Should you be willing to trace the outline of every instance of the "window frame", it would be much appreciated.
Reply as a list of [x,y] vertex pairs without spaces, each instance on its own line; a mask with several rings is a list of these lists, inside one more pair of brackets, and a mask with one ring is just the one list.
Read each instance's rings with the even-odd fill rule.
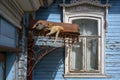
[[77,73],[73,72],[70,72],[70,71],[69,67],[70,69],[69,63],[70,65],[70,48],[69,44],[66,44],[65,47],[65,72],[64,77],[106,77],[105,72],[105,36],[104,21],[104,16],[99,14],[91,14],[85,13],[81,13],[79,14],[65,15],[65,18],[64,16],[63,21],[68,23],[72,23],[73,20],[82,19],[89,19],[98,20],[98,26],[99,24],[98,29],[98,36],[100,36],[100,37],[99,44],[100,42],[99,48],[100,49],[99,52],[98,56],[99,54],[98,58],[99,64],[98,68],[100,68],[100,72],[94,73],[84,73],[86,72],[82,73],[76,72]]

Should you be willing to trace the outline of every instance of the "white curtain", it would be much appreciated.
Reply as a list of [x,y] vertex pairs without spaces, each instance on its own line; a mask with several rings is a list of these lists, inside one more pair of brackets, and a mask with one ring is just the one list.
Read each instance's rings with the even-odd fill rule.
[[83,63],[82,64],[83,60],[83,51],[82,47],[83,49],[82,40],[81,42],[75,43],[72,48],[72,50],[70,54],[71,59],[70,57],[71,60],[70,63],[71,61],[71,70],[77,71],[75,70],[79,71],[77,70],[82,70],[83,68],[82,69]]
[[98,59],[97,51],[98,47],[97,45],[98,41],[97,39],[87,39],[87,47],[86,45],[87,49],[87,53],[86,51],[87,55],[87,70],[93,70],[98,69],[98,63],[97,65]]

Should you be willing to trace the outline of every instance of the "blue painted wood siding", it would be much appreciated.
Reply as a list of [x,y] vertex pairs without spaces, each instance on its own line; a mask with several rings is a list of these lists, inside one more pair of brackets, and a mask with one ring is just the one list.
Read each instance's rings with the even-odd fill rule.
[[4,70],[3,71],[4,65],[4,63],[2,62],[0,62],[0,80],[3,80],[3,76]]
[[18,57],[15,53],[10,53],[9,51],[6,55],[6,59],[7,57],[6,62],[6,80],[16,80],[17,74],[16,75],[17,72],[17,67],[18,69],[17,65]]
[[[109,8],[108,21],[108,33],[106,35],[106,67],[105,66],[106,71],[106,75],[110,77],[108,78],[65,78],[63,77],[64,73],[64,48],[61,48],[51,53],[42,59],[35,68],[33,72],[33,80],[120,80],[120,4],[120,0],[109,0],[109,3],[112,5],[110,9]],[[58,7],[58,4],[60,3],[54,3],[51,7],[47,9],[43,8],[39,10],[36,14],[36,19],[48,20],[49,21],[61,22],[61,17],[62,19],[61,12],[61,8]]]
[[[17,74],[16,75],[17,71],[17,69],[16,65],[17,67],[18,56],[14,53],[13,53],[8,52],[4,54],[6,54],[6,80],[16,80]],[[3,80],[3,76],[4,74],[3,75],[4,71],[4,66],[5,68],[4,64],[5,62],[0,62],[0,80]]]
[[39,20],[44,20],[56,22],[61,22],[62,20],[62,10],[59,6],[59,5],[61,1],[62,0],[55,0],[57,1],[50,6],[51,7],[45,8],[40,8],[36,13],[36,19]]
[[15,27],[7,21],[1,17],[0,18],[0,45],[5,46],[12,47],[16,47],[17,45],[17,44],[18,38],[17,40],[18,36],[17,31]]
[[120,0],[109,0],[110,5],[111,3],[111,8],[109,8],[108,19],[108,32],[106,38],[106,74],[111,76],[113,78],[109,78],[115,80],[120,80]]

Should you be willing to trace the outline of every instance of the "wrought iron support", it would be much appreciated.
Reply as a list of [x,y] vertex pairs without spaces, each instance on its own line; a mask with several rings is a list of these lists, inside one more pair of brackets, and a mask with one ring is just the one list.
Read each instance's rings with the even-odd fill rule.
[[[34,36],[33,36],[30,34],[28,34],[28,58],[27,62],[28,60],[27,65],[27,80],[32,80],[32,72],[34,69],[34,68],[39,61],[45,56],[51,52],[57,49],[58,48],[60,47],[49,47],[48,45],[44,46],[40,46],[36,47],[39,49],[37,51],[33,50],[35,49],[35,45]],[[45,49],[44,50],[44,51],[41,50]]]

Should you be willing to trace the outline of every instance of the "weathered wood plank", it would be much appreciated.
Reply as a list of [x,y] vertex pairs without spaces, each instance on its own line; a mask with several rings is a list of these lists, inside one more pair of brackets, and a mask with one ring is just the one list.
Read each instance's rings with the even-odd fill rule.
[[16,47],[15,39],[12,39],[3,35],[0,35],[0,45],[11,47]]

